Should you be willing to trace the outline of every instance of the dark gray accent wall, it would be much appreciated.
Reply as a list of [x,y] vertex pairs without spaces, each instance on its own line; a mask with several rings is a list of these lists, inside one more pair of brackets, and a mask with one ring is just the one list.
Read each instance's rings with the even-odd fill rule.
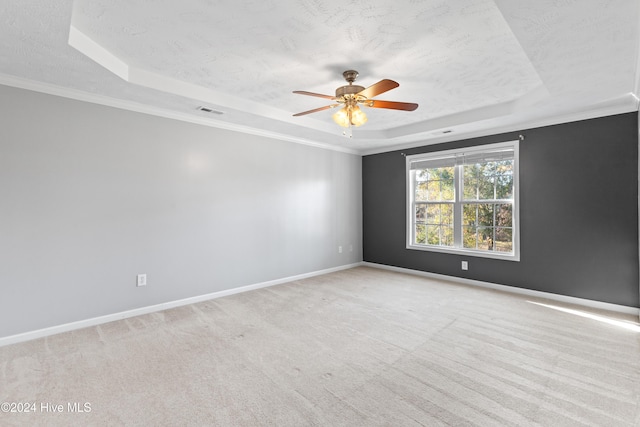
[[[363,253],[364,261],[453,276],[639,308],[638,261],[638,120],[636,112],[509,133],[364,156],[362,165],[363,183]],[[525,137],[520,146],[520,188],[521,260],[517,262],[406,249],[406,200],[405,155],[515,140],[520,134]],[[461,271],[461,260],[469,260],[469,271]]]

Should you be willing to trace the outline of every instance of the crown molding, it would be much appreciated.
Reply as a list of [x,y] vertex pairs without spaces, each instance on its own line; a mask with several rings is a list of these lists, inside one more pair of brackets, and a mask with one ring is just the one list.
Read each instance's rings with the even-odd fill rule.
[[630,93],[586,107],[580,111],[570,111],[546,117],[527,120],[522,120],[504,125],[490,126],[477,130],[453,132],[444,136],[439,136],[430,138],[425,135],[425,139],[389,146],[359,151],[363,156],[419,147],[429,145],[456,141],[510,132],[514,132],[572,122],[638,111],[640,107],[640,103],[635,94]]
[[229,123],[213,119],[204,118],[155,107],[140,103],[87,92],[42,82],[0,74],[0,85],[18,88],[79,101],[140,113],[221,129],[295,143],[322,149],[356,155],[360,155],[360,151],[353,149],[322,143],[311,140],[237,124]]
[[575,111],[532,120],[524,120],[500,126],[487,126],[486,128],[468,131],[457,131],[446,135],[430,137],[425,133],[422,138],[414,141],[370,149],[357,149],[338,146],[247,126],[235,124],[168,110],[140,103],[87,92],[80,90],[8,75],[0,74],[0,84],[3,85],[100,105],[130,111],[221,129],[299,144],[327,150],[362,156],[382,153],[434,144],[449,142],[529,129],[637,111],[640,107],[640,99],[632,92],[588,107],[581,111]]

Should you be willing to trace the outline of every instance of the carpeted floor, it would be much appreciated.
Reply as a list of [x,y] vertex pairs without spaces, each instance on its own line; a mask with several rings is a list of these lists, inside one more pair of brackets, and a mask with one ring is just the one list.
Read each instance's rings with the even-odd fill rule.
[[614,314],[371,268],[361,267],[0,348],[0,398],[1,406],[0,425],[99,425],[332,426],[640,426],[640,332],[555,309],[564,306],[633,326],[634,316]]

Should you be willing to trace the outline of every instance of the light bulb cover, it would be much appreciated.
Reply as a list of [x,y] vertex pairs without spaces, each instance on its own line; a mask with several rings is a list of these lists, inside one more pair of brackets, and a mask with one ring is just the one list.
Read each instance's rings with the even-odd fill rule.
[[342,127],[348,127],[349,125],[349,113],[347,109],[347,107],[343,107],[343,108],[336,112],[332,117],[335,122]]
[[362,125],[367,122],[367,118],[365,113],[356,105],[355,106],[347,105],[335,113],[332,117],[335,122],[342,127],[346,127],[353,126],[357,127]]
[[367,117],[365,113],[357,106],[356,106],[352,108],[351,115],[351,123],[352,125],[357,127],[362,125],[368,121]]

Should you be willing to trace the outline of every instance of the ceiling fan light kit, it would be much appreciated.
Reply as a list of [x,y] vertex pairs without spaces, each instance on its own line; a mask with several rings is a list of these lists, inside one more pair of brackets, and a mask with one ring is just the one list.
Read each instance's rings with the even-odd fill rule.
[[358,127],[366,123],[368,119],[365,113],[357,106],[346,106],[341,109],[332,116],[333,120],[339,125],[343,127],[349,127],[352,125]]
[[379,108],[409,111],[414,111],[419,104],[389,101],[372,100],[371,98],[395,88],[399,86],[397,82],[388,79],[384,79],[367,88],[362,86],[353,84],[358,76],[358,72],[354,70],[348,70],[343,72],[343,76],[349,84],[337,88],[334,96],[320,94],[304,91],[294,91],[293,93],[324,98],[335,101],[338,103],[295,114],[293,116],[300,116],[342,106],[342,108],[332,116],[334,121],[339,125],[346,128],[357,127],[362,125],[368,121],[366,114],[360,109],[359,105],[374,108]]

